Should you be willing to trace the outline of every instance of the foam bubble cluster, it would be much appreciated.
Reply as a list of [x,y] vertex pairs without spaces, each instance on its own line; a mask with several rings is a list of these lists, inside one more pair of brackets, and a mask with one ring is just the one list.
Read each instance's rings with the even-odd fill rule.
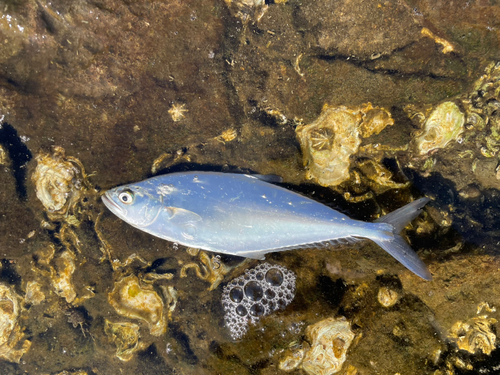
[[233,339],[240,339],[247,331],[249,322],[255,324],[262,316],[266,316],[279,309],[283,309],[294,299],[295,291],[296,277],[294,273],[283,266],[263,263],[252,269],[247,269],[243,275],[232,280],[224,289],[222,297],[222,302],[225,312],[224,320],[226,326],[230,329],[230,333]]

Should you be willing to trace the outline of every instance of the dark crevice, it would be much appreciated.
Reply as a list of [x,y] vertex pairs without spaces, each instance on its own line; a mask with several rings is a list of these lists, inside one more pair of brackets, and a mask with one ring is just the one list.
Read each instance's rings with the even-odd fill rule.
[[15,267],[15,263],[11,262],[11,260],[7,259],[3,259],[1,260],[0,275],[0,280],[5,281],[9,284],[12,285],[19,285],[21,281],[21,277],[16,271]]
[[[324,61],[334,61],[339,60],[347,62],[359,68],[364,69],[372,73],[392,76],[396,76],[402,78],[428,78],[438,80],[442,80],[465,81],[455,77],[443,76],[428,72],[403,72],[396,69],[388,69],[371,67],[374,61],[372,60],[361,59],[356,57],[339,54],[330,55],[318,54],[314,57]],[[387,60],[395,53],[404,51],[407,48],[411,46],[411,44],[397,49],[390,54],[382,57],[376,60]]]
[[12,172],[16,182],[16,190],[18,195],[21,200],[27,200],[27,191],[25,183],[26,175],[26,168],[27,164],[32,158],[32,154],[26,145],[23,143],[16,130],[12,125],[5,123],[0,124],[0,143],[6,150],[12,162]]
[[186,361],[187,362],[193,365],[197,364],[199,361],[193,350],[191,349],[189,337],[185,333],[181,331],[180,327],[176,324],[169,324],[169,330],[171,335],[178,343],[182,349],[183,349]]

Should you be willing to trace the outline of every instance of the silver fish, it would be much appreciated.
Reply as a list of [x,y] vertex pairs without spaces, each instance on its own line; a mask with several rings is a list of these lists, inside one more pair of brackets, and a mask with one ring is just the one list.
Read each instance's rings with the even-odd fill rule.
[[431,280],[431,275],[426,266],[399,234],[407,224],[419,214],[429,199],[421,198],[371,223],[354,220],[318,202],[283,188],[264,181],[265,176],[208,172],[188,172],[163,175],[108,190],[102,197],[104,204],[116,215],[129,224],[154,236],[190,247],[255,259],[264,259],[266,253],[301,248],[310,248],[320,244],[344,241],[372,240],[422,279]]

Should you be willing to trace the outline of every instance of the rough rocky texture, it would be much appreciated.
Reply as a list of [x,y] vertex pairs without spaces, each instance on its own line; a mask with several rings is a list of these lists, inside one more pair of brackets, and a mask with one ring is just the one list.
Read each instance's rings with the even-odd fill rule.
[[[243,2],[233,2],[231,12],[223,1],[138,1],[100,0],[44,1],[5,1],[0,10],[0,186],[0,282],[9,286],[22,300],[19,328],[33,345],[17,363],[0,361],[4,373],[145,374],[276,374],[284,352],[303,342],[306,327],[325,319],[345,316],[357,337],[349,348],[343,369],[350,374],[394,374],[495,373],[500,365],[500,350],[470,352],[459,349],[460,332],[451,331],[457,322],[470,322],[481,315],[491,325],[488,337],[499,332],[498,283],[500,180],[498,170],[498,92],[474,86],[489,64],[499,60],[500,8],[495,2],[371,1],[275,2],[267,5],[245,2],[244,18],[233,11]],[[179,247],[137,231],[109,214],[98,198],[101,190],[147,177],[152,173],[189,169],[236,170],[284,176],[286,186],[363,220],[372,220],[420,196],[429,196],[432,201],[406,234],[412,246],[429,266],[435,280],[427,283],[415,277],[374,244],[366,243],[336,249],[305,249],[268,255],[267,261],[287,267],[297,275],[296,297],[285,309],[261,318],[242,339],[234,342],[224,328],[221,295],[226,283],[257,264],[234,258],[211,258],[211,264]],[[369,102],[389,110],[395,124],[361,142],[358,154],[352,157],[348,180],[335,190],[307,182],[294,127],[315,121],[324,105],[356,107]],[[47,216],[30,179],[36,169],[36,155],[53,153],[52,146],[63,147],[66,156],[78,159],[85,168],[89,186],[73,210],[75,218]],[[166,333],[156,338],[140,320],[119,316],[107,300],[114,281],[133,275],[162,298],[169,316]],[[457,102],[466,117],[464,136],[429,154],[417,155],[407,146],[421,129],[419,118],[449,99]],[[116,356],[118,346],[105,334],[106,320],[115,323],[126,321],[139,325],[139,349],[126,364]],[[207,267],[217,267],[218,261],[234,268],[215,291],[207,291]],[[400,296],[394,306],[382,307],[376,297],[381,287],[393,290]],[[26,294],[35,281],[45,297],[37,306]],[[58,295],[54,282],[77,295],[72,302]],[[180,278],[181,267],[196,264],[200,277],[193,271]],[[471,119],[471,112],[479,114],[485,124]],[[409,104],[416,109],[412,118],[405,110]],[[74,271],[63,260],[73,259]]]

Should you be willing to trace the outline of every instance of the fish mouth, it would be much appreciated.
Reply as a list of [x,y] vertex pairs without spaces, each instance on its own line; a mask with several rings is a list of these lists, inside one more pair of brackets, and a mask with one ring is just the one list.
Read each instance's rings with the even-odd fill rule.
[[103,202],[110,211],[120,216],[125,214],[125,211],[117,204],[116,204],[110,196],[109,191],[105,193],[105,194],[101,196],[101,198]]

